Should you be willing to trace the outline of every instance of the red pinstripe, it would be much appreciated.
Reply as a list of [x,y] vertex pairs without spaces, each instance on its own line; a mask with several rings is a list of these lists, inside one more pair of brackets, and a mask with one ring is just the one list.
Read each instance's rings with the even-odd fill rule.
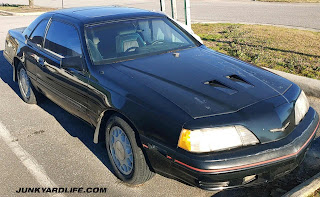
[[280,157],[269,160],[264,161],[250,164],[239,166],[229,168],[215,169],[209,170],[196,168],[182,162],[178,160],[174,160],[174,162],[178,163],[191,169],[196,171],[203,172],[221,172],[235,170],[251,167],[264,164],[281,160],[297,155],[305,146],[309,143],[316,132],[319,126],[320,121],[318,121],[318,123],[315,129],[312,134],[302,147],[297,151],[294,153]]

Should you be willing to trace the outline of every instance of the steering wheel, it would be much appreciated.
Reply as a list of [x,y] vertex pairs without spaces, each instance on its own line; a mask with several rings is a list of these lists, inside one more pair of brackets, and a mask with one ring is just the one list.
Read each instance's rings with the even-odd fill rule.
[[164,40],[156,40],[152,42],[151,45],[157,44],[160,43],[164,43]]
[[132,47],[129,47],[129,48],[124,51],[126,52],[130,52],[128,51],[134,50],[134,51],[138,48],[140,47],[134,47],[136,46]]

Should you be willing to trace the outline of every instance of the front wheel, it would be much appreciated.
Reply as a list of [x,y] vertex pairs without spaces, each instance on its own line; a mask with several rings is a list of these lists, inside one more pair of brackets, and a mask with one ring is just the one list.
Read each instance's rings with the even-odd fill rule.
[[136,140],[135,134],[133,130],[128,123],[121,118],[117,116],[112,116],[109,120],[106,125],[106,146],[108,154],[109,159],[112,165],[116,175],[119,179],[131,185],[136,185],[141,184],[147,181],[153,177],[154,173],[150,170],[148,166],[141,148],[137,145]]

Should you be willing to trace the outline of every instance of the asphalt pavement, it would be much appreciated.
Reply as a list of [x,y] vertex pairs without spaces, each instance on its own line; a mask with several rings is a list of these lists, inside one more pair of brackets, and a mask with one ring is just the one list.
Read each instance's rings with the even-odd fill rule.
[[[92,142],[94,129],[85,123],[69,114],[48,99],[39,105],[28,105],[21,100],[17,84],[12,81],[12,69],[3,56],[4,43],[6,32],[11,28],[27,26],[36,16],[0,16],[1,27],[0,32],[0,196],[39,196],[44,194],[17,194],[16,191],[21,187],[42,187],[46,186],[69,187],[100,187],[107,188],[107,194],[84,194],[79,196],[212,196],[216,192],[210,192],[189,186],[172,179],[157,175],[145,184],[138,187],[130,187],[120,182],[112,173],[103,142],[96,145]],[[282,179],[266,185],[246,189],[230,190],[218,193],[214,196],[279,196],[320,171],[319,163],[320,140],[318,131],[317,137],[300,168]],[[320,99],[314,98],[309,98],[312,106],[320,113]],[[63,196],[78,196],[80,194],[63,194]]]
[[[262,2],[250,0],[191,0],[191,18],[192,22],[226,22],[237,23],[270,24],[283,26],[296,27],[316,30],[320,31],[320,3],[282,3]],[[93,1],[83,0],[63,0],[64,7],[67,8],[71,7],[90,6],[112,5],[116,5],[141,8],[151,10],[160,10],[160,0],[109,0],[97,0]],[[35,0],[35,4],[40,6],[61,8],[62,4],[62,0]],[[183,22],[184,19],[184,0],[177,0],[178,14],[178,19]],[[0,0],[0,2],[5,3],[28,4],[28,0]],[[166,4],[166,13],[171,14],[170,0],[165,0]]]

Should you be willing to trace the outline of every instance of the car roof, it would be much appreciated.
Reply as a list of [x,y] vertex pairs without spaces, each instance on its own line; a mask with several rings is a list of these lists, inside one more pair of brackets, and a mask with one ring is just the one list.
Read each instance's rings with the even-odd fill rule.
[[54,14],[59,14],[71,17],[77,19],[83,23],[85,24],[111,20],[115,20],[127,18],[145,17],[160,16],[165,16],[164,14],[147,10],[140,9],[134,8],[122,7],[114,6],[110,6],[108,7],[83,7],[64,9],[54,11],[50,12]]

